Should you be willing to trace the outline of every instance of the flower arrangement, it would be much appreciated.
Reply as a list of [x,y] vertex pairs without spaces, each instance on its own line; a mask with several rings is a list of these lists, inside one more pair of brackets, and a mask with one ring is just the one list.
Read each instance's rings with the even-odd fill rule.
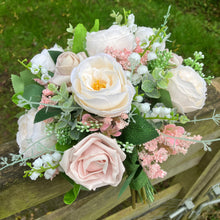
[[[189,147],[193,144],[199,142],[203,143],[205,150],[210,150],[209,141],[204,141],[200,135],[191,136],[180,124],[191,122],[185,114],[202,108],[205,104],[207,85],[211,81],[211,77],[205,77],[202,71],[204,64],[198,61],[204,58],[202,52],[194,52],[194,58],[185,59],[166,48],[166,42],[170,36],[167,32],[167,20],[169,16],[170,7],[164,21],[160,28],[140,27],[134,23],[136,17],[129,11],[124,11],[124,15],[114,12],[110,15],[116,19],[112,26],[104,30],[99,30],[99,19],[95,20],[93,28],[89,31],[80,23],[74,29],[71,25],[66,30],[74,36],[67,41],[67,48],[64,49],[56,44],[51,49],[45,49],[30,60],[18,61],[27,69],[20,73],[20,76],[12,75],[12,82],[15,94],[12,98],[13,102],[25,109],[24,114],[18,120],[17,142],[20,150],[18,155],[12,155],[12,163],[8,163],[6,158],[1,157],[3,168],[15,163],[26,165],[31,168],[25,171],[24,177],[30,177],[33,181],[40,177],[51,180],[60,173],[73,185],[73,189],[65,194],[64,201],[67,205],[74,202],[80,190],[95,190],[100,187],[109,185],[116,186],[125,178],[120,194],[129,186],[133,197],[137,194],[144,200],[148,199],[152,202],[154,195],[154,190],[149,179],[162,178],[168,173],[161,168],[160,164],[167,160],[171,155],[186,154]],[[213,120],[218,123],[219,115],[213,115]]]

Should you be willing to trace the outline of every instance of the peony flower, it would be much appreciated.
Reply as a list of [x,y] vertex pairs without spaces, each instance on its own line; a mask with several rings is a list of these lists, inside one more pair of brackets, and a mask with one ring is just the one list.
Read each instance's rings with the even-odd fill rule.
[[74,68],[71,75],[72,89],[74,93],[74,98],[77,103],[84,109],[89,112],[103,117],[115,117],[121,115],[121,113],[128,113],[131,108],[131,104],[133,97],[135,93],[135,90],[131,83],[127,79],[124,71],[119,63],[115,59],[108,55],[103,53],[86,59],[80,63],[78,67]]
[[26,114],[21,116],[18,121],[19,126],[16,138],[20,149],[19,153],[23,155],[26,159],[26,157],[30,157],[35,158],[47,152],[49,152],[54,149],[55,149],[56,139],[54,135],[47,137],[47,135],[45,129],[46,123],[42,121],[43,122],[34,123],[34,119],[37,112],[38,111],[34,109],[30,109]]
[[135,45],[135,38],[133,34],[129,31],[128,27],[125,26],[113,25],[108,29],[106,30],[102,30],[97,32],[87,33],[86,42],[86,49],[90,57],[99,53],[103,53],[107,47],[112,47],[113,49],[122,50],[126,48],[127,49],[131,51],[134,49]]
[[30,62],[36,66],[40,67],[39,66],[43,67],[49,71],[54,72],[55,70],[55,64],[50,55],[48,51],[59,51],[63,52],[63,49],[55,44],[54,47],[51,48],[47,50],[48,49],[44,49],[41,53],[36,55],[32,58]]
[[84,59],[82,58],[86,58],[86,54],[84,53],[80,53],[79,56],[76,54],[72,52],[64,52],[58,56],[56,64],[55,73],[53,77],[54,78],[51,78],[50,82],[60,86],[63,82],[68,83],[66,84],[70,83],[70,76],[73,69],[74,68],[79,65],[80,61]]
[[65,151],[62,159],[60,164],[66,174],[78,184],[82,185],[90,190],[92,189],[95,190],[96,188],[108,185],[117,186],[121,181],[125,169],[122,162],[125,160],[126,156],[117,143],[115,139],[112,139],[106,136],[99,133],[93,133],[88,136],[82,140],[77,144],[71,148]]
[[183,113],[188,113],[200,109],[204,106],[206,98],[206,90],[207,92],[206,84],[205,80],[193,69],[190,67],[181,65],[176,68],[169,70],[173,73],[173,77],[169,79],[168,90],[170,94],[172,103],[173,103],[174,107],[176,107],[178,112]]

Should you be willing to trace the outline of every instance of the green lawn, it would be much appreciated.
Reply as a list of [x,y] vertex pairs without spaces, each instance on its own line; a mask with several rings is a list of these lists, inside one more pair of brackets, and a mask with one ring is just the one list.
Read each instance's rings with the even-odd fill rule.
[[10,79],[10,74],[16,74],[24,68],[16,61],[26,58],[30,59],[44,48],[50,48],[56,43],[64,47],[66,46],[66,40],[71,36],[66,32],[69,22],[74,26],[79,23],[83,23],[90,30],[96,18],[100,19],[101,28],[107,28],[112,24],[113,20],[109,15],[113,10],[122,12],[123,8],[132,10],[136,17],[136,24],[140,26],[159,27],[163,21],[163,15],[165,15],[169,5],[172,5],[171,14],[168,23],[169,30],[171,33],[170,41],[166,46],[184,57],[192,56],[194,51],[202,51],[205,56],[205,72],[209,75],[220,76],[219,71],[219,59],[218,52],[220,40],[219,34],[219,17],[220,1],[216,0],[166,0],[96,0],[22,0],[18,1],[14,0],[0,0],[0,93],[1,91],[0,101],[2,108],[0,119],[1,120],[0,131],[6,139],[15,137],[17,127],[14,115],[20,110],[9,100],[13,93],[11,88]]

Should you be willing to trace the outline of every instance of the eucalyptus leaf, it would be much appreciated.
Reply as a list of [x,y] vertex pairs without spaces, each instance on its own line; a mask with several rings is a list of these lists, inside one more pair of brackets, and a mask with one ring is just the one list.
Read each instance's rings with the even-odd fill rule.
[[144,80],[142,83],[141,88],[144,92],[148,92],[149,93],[153,91],[156,87],[156,83],[150,80]]
[[51,98],[49,99],[56,102],[58,102],[62,100],[62,96],[58,95],[56,95]]
[[165,74],[163,69],[161,68],[155,68],[152,73],[152,75],[155,80],[159,80],[162,79]]
[[67,121],[66,121],[60,120],[62,121],[58,121],[55,126],[55,128],[56,130],[61,129],[65,127],[66,127],[67,123],[68,125]]
[[173,77],[173,73],[169,71],[167,71],[165,75],[165,78],[168,79]]
[[148,97],[157,99],[160,98],[160,93],[158,89],[155,89],[151,92],[147,92],[145,93]]
[[66,83],[62,83],[60,87],[60,91],[61,95],[64,99],[67,99],[69,95],[69,92],[68,92]]
[[168,79],[162,79],[158,81],[157,82],[157,86],[162,89],[167,89],[168,85],[168,81],[169,83]]

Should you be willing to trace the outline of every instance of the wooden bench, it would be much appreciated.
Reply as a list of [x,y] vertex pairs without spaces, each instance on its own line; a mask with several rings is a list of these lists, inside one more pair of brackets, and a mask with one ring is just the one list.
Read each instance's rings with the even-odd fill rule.
[[[219,164],[220,146],[220,141],[213,143],[211,147],[213,148],[212,152],[205,152],[201,144],[192,145],[189,151],[185,156],[179,155],[170,157],[162,166],[168,173],[164,179],[159,179],[152,181],[156,188],[161,184],[164,189],[158,191],[155,197],[155,201],[150,204],[137,203],[137,207],[134,211],[129,205],[130,192],[128,188],[119,199],[118,196],[122,183],[117,187],[105,187],[93,192],[80,192],[80,195],[76,202],[71,205],[66,205],[62,203],[62,195],[71,189],[71,185],[60,176],[56,177],[53,181],[48,181],[42,178],[32,182],[29,178],[23,179],[23,173],[25,168],[18,165],[13,166],[0,171],[0,185],[1,189],[0,196],[0,219],[13,219],[8,217],[27,209],[34,207],[42,212],[34,217],[42,220],[51,219],[81,219],[141,219],[153,219],[153,217],[161,215],[165,216],[167,211],[172,212],[171,206],[168,208],[164,205],[172,201],[180,201],[192,197],[197,205],[204,201],[205,195],[210,186],[220,182]],[[216,78],[213,82],[212,86],[208,86],[208,95],[205,107],[200,111],[189,114],[188,117],[206,118],[212,116],[214,108],[216,113],[220,114],[220,78]],[[193,134],[198,134],[202,135],[204,139],[212,139],[220,137],[220,126],[218,126],[211,120],[201,122],[186,124],[185,129]],[[0,152],[0,156],[8,156],[9,152],[18,153],[18,148],[15,140],[1,145]],[[179,202],[175,202],[172,207],[177,208]]]

